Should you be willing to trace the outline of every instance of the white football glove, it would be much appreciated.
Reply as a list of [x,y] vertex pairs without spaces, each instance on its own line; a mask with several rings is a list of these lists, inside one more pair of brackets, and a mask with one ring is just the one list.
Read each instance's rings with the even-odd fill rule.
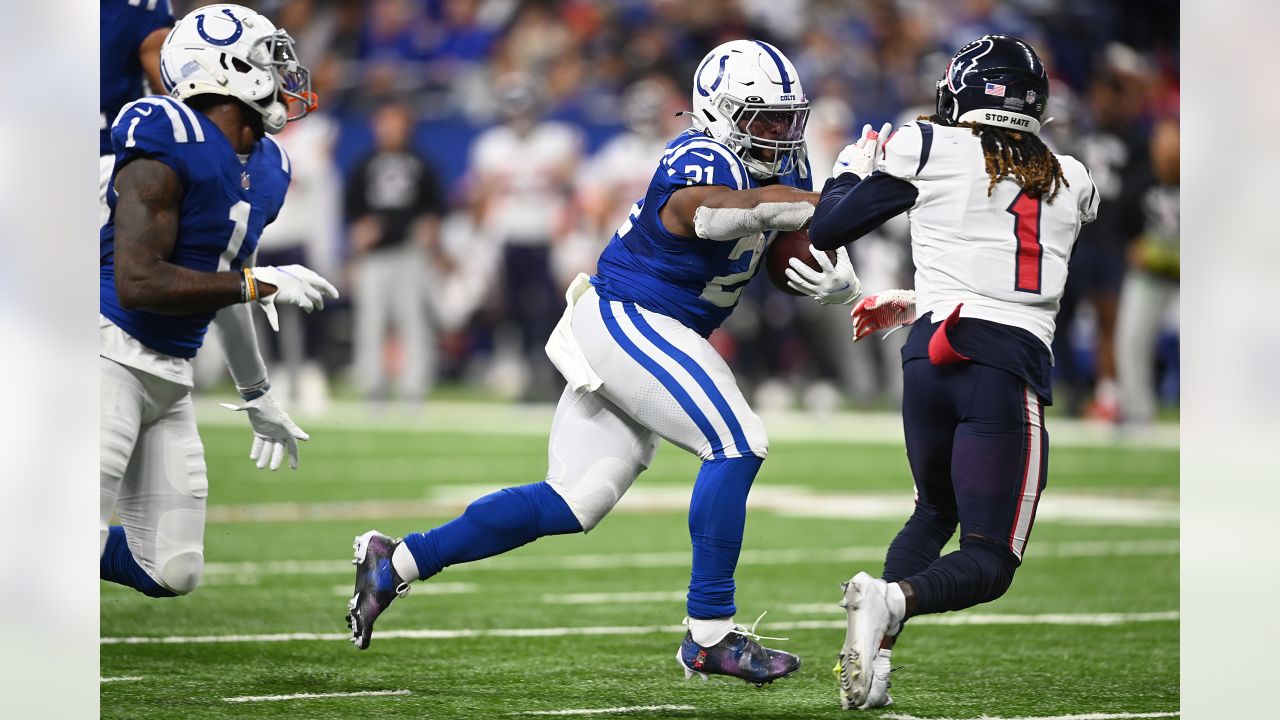
[[254,432],[254,439],[249,456],[260,469],[268,467],[273,471],[279,469],[284,454],[287,449],[290,469],[298,469],[298,440],[308,441],[309,435],[299,428],[275,401],[269,391],[240,405],[221,403],[222,407],[232,410],[246,412]]
[[857,341],[878,330],[891,329],[914,323],[916,311],[916,295],[914,290],[888,290],[864,298],[851,310],[851,318],[854,332],[853,341]]
[[836,250],[836,263],[832,263],[826,252],[817,250],[810,244],[809,249],[822,271],[812,269],[798,258],[792,257],[788,262],[790,267],[784,271],[789,287],[826,305],[852,303],[861,293],[861,284],[854,271],[844,246]]
[[845,147],[839,155],[832,171],[832,177],[837,178],[844,173],[852,172],[860,177],[865,178],[873,172],[877,155],[882,143],[887,141],[893,126],[889,123],[885,123],[877,133],[869,124],[864,125],[860,138],[856,142]]
[[324,298],[334,299],[338,298],[338,291],[333,285],[318,274],[304,266],[295,264],[280,267],[264,266],[251,268],[251,272],[256,281],[273,284],[277,289],[274,293],[258,299],[273,330],[279,331],[278,313],[275,307],[276,303],[296,305],[308,313],[316,309],[324,309]]

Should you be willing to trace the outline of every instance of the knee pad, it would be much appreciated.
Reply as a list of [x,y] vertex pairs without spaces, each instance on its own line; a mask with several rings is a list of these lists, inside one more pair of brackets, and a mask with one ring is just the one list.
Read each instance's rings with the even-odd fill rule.
[[203,536],[204,514],[202,510],[181,509],[168,511],[161,516],[155,531],[155,557],[153,562],[154,572],[157,582],[178,594],[187,594],[196,588],[200,581],[203,569]]
[[960,541],[961,551],[969,555],[981,570],[983,602],[989,602],[1002,596],[1010,587],[1014,574],[1021,563],[1007,546],[984,537],[975,535],[964,535]]
[[179,595],[184,595],[190,593],[197,587],[202,577],[203,563],[203,555],[201,551],[186,551],[170,557],[157,567],[158,581],[166,588]]
[[[769,443],[763,422],[759,416],[753,412],[742,415],[739,419],[745,446],[737,441],[732,435],[722,436],[726,455],[731,457],[735,451],[741,457],[754,456],[763,460],[767,457]],[[710,447],[701,459],[705,461],[712,459]]]

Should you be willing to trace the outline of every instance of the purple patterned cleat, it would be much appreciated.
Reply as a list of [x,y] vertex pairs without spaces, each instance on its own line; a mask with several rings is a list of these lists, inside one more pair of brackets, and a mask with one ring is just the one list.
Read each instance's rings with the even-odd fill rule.
[[762,639],[786,639],[782,638],[763,638],[755,633],[753,624],[751,630],[738,626],[714,646],[704,647],[693,642],[691,634],[687,632],[676,656],[685,673],[686,681],[697,673],[705,682],[710,674],[728,675],[761,686],[787,676],[799,669],[801,662],[797,656],[786,652],[763,647],[757,640]]
[[352,631],[352,641],[358,649],[365,649],[370,645],[373,623],[395,598],[407,596],[411,585],[402,580],[395,571],[390,557],[400,541],[373,530],[355,538],[353,562],[356,566],[355,593],[348,604],[347,625]]

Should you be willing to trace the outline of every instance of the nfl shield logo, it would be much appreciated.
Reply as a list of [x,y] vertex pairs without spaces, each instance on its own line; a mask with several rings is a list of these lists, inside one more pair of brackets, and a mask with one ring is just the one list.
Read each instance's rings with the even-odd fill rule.
[[250,177],[247,171],[242,173],[241,180],[241,185],[242,189],[246,190],[250,190]]
[[1037,96],[1036,92],[1034,90],[1030,90],[1026,92],[1025,100],[1027,104],[1034,104]]
[[986,83],[985,88],[985,94],[1000,97],[1005,97],[1006,88],[1004,85],[992,83]]

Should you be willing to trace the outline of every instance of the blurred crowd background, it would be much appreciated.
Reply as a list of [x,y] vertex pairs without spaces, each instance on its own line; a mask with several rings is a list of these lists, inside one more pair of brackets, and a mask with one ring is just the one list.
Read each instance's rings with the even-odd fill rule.
[[[807,134],[817,187],[825,180],[836,155],[864,123],[903,122],[932,110],[935,83],[955,49],[986,32],[1014,33],[1036,45],[1053,78],[1046,138],[1056,151],[1075,155],[1089,167],[1103,199],[1099,218],[1080,235],[1058,324],[1054,394],[1060,411],[1111,421],[1147,422],[1178,404],[1179,88],[1178,3],[1174,0],[618,0],[265,0],[248,3],[291,32],[320,96],[320,111],[277,136],[290,152],[295,174],[284,211],[262,238],[260,263],[302,262],[336,281],[343,301],[309,317],[291,313],[266,347],[274,384],[302,411],[320,412],[332,396],[357,395],[376,403],[421,403],[454,394],[537,401],[557,398],[562,382],[546,361],[541,347],[563,308],[563,289],[576,272],[593,270],[594,260],[645,188],[666,142],[685,127],[692,72],[703,55],[722,41],[746,37],[773,42],[794,62],[813,104]],[[900,391],[899,345],[906,333],[850,344],[847,311],[780,294],[758,276],[714,341],[757,407],[895,409]],[[850,246],[865,292],[912,285],[912,271],[905,218]],[[199,382],[205,387],[226,381],[216,350],[200,355]],[[176,18],[204,3],[174,0]]]

